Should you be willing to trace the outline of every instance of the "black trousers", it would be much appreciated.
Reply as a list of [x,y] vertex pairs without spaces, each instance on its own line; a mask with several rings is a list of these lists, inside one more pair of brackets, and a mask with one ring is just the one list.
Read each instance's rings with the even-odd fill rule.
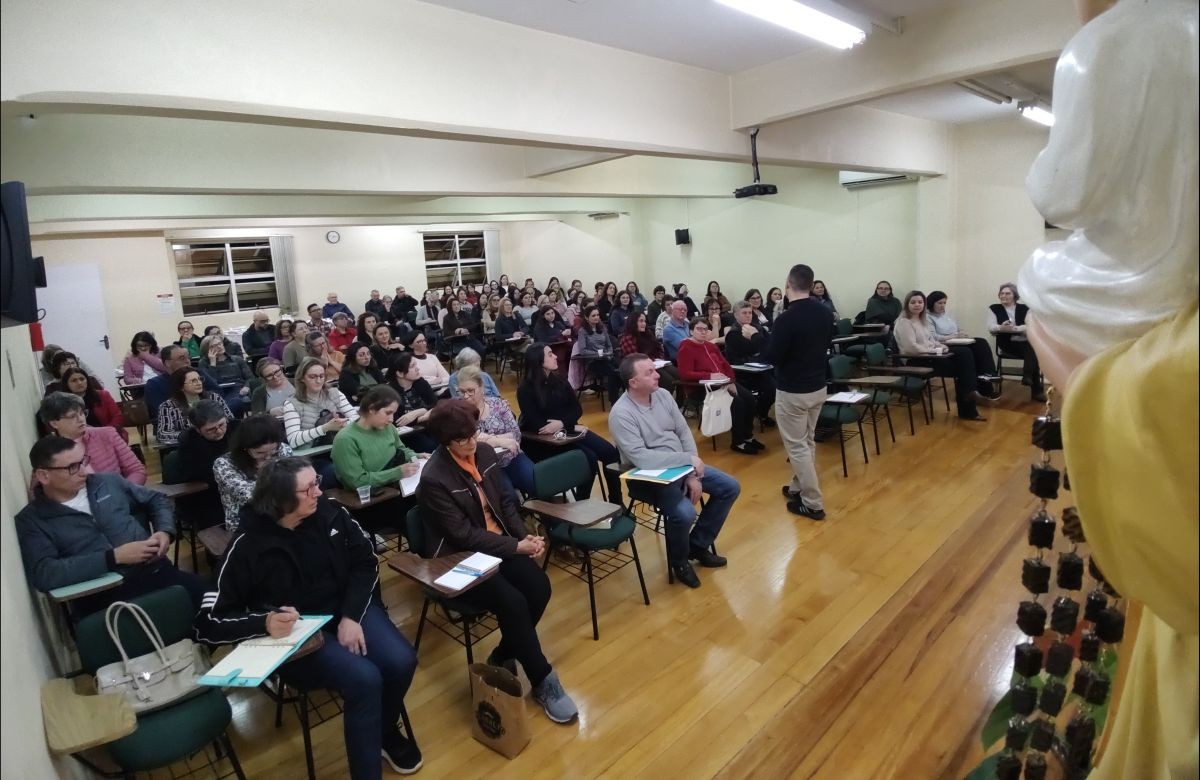
[[[731,442],[735,445],[743,443],[753,437],[753,427],[756,411],[756,403],[760,405],[765,402],[761,394],[757,401],[750,389],[739,381],[734,386],[736,392],[733,397],[731,408]],[[702,390],[694,396],[701,408],[707,395],[707,391]],[[727,392],[728,384],[714,389],[713,392]],[[766,406],[767,411],[775,398],[772,391]]]
[[525,555],[518,555],[503,560],[494,576],[456,598],[465,603],[496,613],[502,638],[494,653],[500,661],[514,659],[520,662],[532,684],[537,687],[553,669],[542,651],[536,628],[545,610],[551,595],[551,587],[548,577],[533,559]]
[[939,376],[952,377],[955,382],[955,393],[958,416],[962,418],[974,418],[979,414],[973,395],[981,385],[971,349],[967,346],[949,346],[950,352],[948,358],[913,358],[910,362],[919,365],[931,366]]
[[1010,340],[1000,347],[1003,352],[1023,358],[1023,377],[1030,387],[1033,394],[1043,392],[1040,367],[1036,353],[1031,344],[1026,341]]
[[70,610],[72,619],[77,622],[87,615],[103,610],[116,601],[127,601],[175,585],[180,585],[187,591],[195,610],[199,610],[205,592],[211,589],[211,581],[196,574],[178,569],[168,558],[159,558],[147,563],[123,568],[124,581],[118,587],[79,599],[71,603]]
[[738,376],[738,386],[746,388],[757,393],[756,414],[761,419],[769,417],[770,410],[774,403],[776,391],[776,384],[770,372],[744,373]]

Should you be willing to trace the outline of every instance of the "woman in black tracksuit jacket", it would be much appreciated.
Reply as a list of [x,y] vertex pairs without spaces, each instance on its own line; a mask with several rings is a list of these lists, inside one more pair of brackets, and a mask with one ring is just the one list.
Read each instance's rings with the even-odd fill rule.
[[287,635],[297,615],[333,615],[323,628],[325,642],[320,648],[278,668],[283,681],[302,689],[327,688],[337,691],[344,699],[344,735],[351,778],[381,778],[380,753],[396,770],[407,774],[419,767],[422,759],[414,741],[402,734],[397,725],[416,666],[416,652],[391,622],[378,597],[378,564],[372,541],[346,509],[322,497],[318,476],[306,458],[280,458],[263,465],[251,501],[240,510],[240,532],[230,544],[219,575],[216,593],[209,593],[197,618],[196,633],[201,640],[216,643],[235,642],[255,637]]

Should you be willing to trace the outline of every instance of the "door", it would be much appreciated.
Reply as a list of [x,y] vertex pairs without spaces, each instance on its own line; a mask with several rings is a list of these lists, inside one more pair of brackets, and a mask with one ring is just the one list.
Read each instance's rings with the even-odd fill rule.
[[109,350],[109,335],[99,269],[96,264],[63,266],[47,266],[46,271],[47,287],[37,290],[37,306],[45,312],[41,322],[44,343],[57,344],[73,353],[95,373],[97,378],[115,398],[120,398],[112,360]]

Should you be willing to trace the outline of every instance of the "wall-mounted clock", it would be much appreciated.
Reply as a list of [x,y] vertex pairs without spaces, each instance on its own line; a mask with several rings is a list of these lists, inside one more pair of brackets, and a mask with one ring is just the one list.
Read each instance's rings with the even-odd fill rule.
[[338,243],[341,237],[338,231],[331,230],[326,233],[326,239],[329,243],[334,244]]

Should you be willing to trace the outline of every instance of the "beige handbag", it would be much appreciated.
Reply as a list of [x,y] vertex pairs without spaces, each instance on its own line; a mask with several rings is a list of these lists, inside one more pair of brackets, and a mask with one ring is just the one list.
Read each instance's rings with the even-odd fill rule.
[[[197,680],[211,667],[206,650],[189,639],[182,639],[166,647],[157,628],[143,608],[136,604],[119,601],[110,605],[105,612],[105,624],[111,639],[123,659],[101,667],[96,674],[96,687],[99,694],[121,693],[136,713],[150,712],[199,693],[202,689]],[[119,616],[126,611],[130,614],[154,647],[154,651],[131,659],[122,644],[118,629]]]

